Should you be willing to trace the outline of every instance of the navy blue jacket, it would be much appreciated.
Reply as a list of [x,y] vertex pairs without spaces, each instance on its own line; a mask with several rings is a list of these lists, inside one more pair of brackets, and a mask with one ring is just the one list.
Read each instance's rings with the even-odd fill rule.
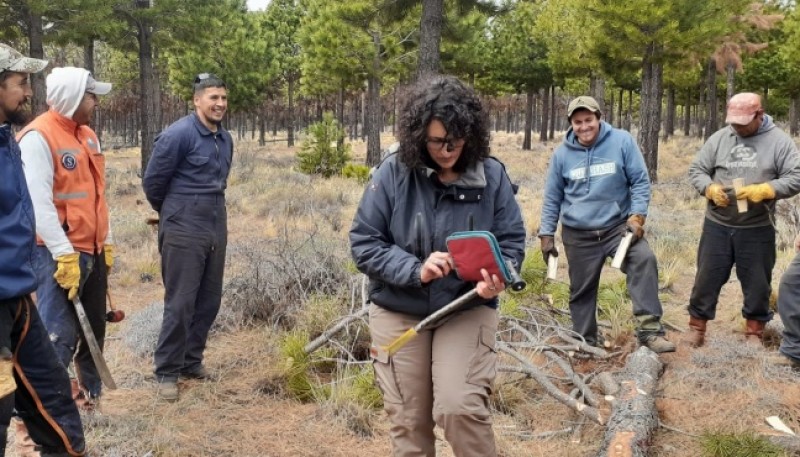
[[[398,155],[392,155],[383,161],[373,175],[361,200],[349,234],[352,254],[359,270],[370,277],[369,294],[371,302],[393,311],[419,316],[428,316],[475,286],[461,280],[454,273],[423,286],[420,281],[421,263],[434,251],[447,252],[446,237],[454,232],[473,229],[492,232],[497,239],[503,256],[519,268],[523,261],[526,235],[520,210],[512,189],[512,185],[500,162],[490,158],[464,173],[453,183],[443,186],[433,181],[431,174],[433,170],[423,167],[411,171],[398,160]],[[467,306],[487,305],[496,306],[496,300],[489,301],[479,298]]]
[[20,149],[13,135],[9,124],[1,124],[0,129],[0,301],[22,296],[35,291],[37,283],[32,262],[32,258],[36,244],[34,211],[23,172]]
[[152,154],[147,166],[143,181],[144,192],[153,209],[159,212],[167,194],[196,195],[200,194],[213,195],[223,195],[226,188],[233,154],[233,141],[231,135],[220,126],[217,132],[211,132],[199,119],[194,112],[175,122],[156,137]]

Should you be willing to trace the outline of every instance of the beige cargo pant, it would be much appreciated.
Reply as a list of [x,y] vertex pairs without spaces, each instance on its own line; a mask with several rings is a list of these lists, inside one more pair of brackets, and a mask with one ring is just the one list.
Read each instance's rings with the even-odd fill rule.
[[369,323],[372,339],[371,351],[377,383],[383,393],[384,407],[391,422],[390,435],[394,457],[435,457],[434,423],[441,427],[456,457],[493,457],[497,455],[488,402],[496,372],[495,336],[498,323],[498,311],[483,305],[457,313],[437,328],[420,333],[390,358],[382,348],[420,321],[418,317],[390,311],[373,304],[370,308]]

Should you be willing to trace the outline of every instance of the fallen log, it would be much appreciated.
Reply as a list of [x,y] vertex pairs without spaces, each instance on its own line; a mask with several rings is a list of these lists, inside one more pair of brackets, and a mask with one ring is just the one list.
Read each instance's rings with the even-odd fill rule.
[[654,395],[663,366],[655,353],[643,346],[630,356],[622,373],[618,376],[620,389],[608,420],[605,436],[598,457],[646,457],[653,433],[659,424]]

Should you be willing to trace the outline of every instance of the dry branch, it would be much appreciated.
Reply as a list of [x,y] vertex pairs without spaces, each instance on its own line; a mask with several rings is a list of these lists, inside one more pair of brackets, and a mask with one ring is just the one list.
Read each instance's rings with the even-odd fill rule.
[[369,308],[367,307],[361,309],[357,312],[344,317],[336,324],[328,329],[304,347],[304,352],[307,354],[311,354],[329,341],[333,336],[352,322],[352,321],[363,318],[368,312]]
[[641,347],[628,358],[624,371],[619,376],[621,389],[612,409],[602,446],[598,457],[645,457],[654,431],[659,423],[654,394],[663,366],[655,353],[645,347]]
[[569,364],[552,352],[548,351],[544,353],[547,358],[556,363],[559,367],[569,378],[572,383],[580,392],[587,404],[596,407],[600,404],[597,398],[591,390],[581,378],[577,375]]
[[508,354],[520,362],[521,366],[501,366],[497,369],[501,371],[524,373],[528,375],[541,385],[548,394],[563,404],[584,415],[603,426],[604,421],[597,409],[580,402],[558,389],[539,368],[534,365],[524,356],[503,342],[497,342],[497,349]]

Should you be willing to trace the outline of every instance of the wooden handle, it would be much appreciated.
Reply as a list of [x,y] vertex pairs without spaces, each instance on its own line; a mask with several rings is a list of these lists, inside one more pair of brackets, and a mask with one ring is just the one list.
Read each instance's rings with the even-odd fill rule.
[[[744,213],[748,211],[748,204],[747,199],[737,199],[737,207],[739,213]],[[734,178],[733,183],[734,191],[737,191],[746,184],[744,178]]]

